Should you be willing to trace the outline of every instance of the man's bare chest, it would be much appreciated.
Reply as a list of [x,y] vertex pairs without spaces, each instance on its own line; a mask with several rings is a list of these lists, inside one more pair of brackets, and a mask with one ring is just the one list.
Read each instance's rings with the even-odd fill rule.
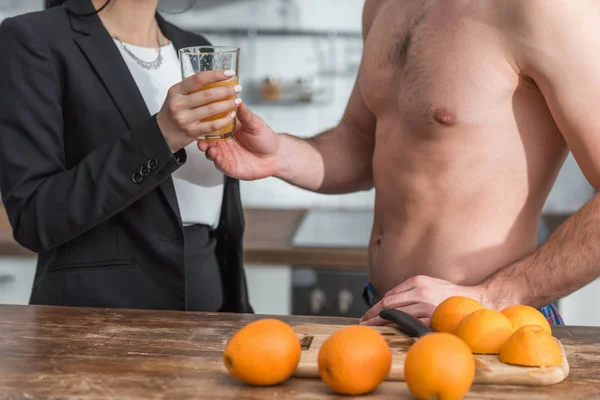
[[476,124],[502,102],[507,100],[518,84],[519,78],[507,59],[506,47],[498,27],[485,23],[484,17],[477,21],[477,11],[466,8],[452,8],[451,0],[447,3],[435,1],[429,2],[387,2],[380,10],[367,36],[359,78],[359,82],[365,102],[374,114],[380,116],[392,112],[402,119],[409,119],[414,122],[435,123],[451,126],[459,123],[466,124]]

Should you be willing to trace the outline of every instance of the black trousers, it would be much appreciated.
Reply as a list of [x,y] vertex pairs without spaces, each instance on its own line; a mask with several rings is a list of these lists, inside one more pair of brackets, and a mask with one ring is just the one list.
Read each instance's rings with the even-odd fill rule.
[[211,230],[208,226],[199,224],[184,227],[185,243],[185,263],[186,289],[186,310],[193,311],[218,311],[222,305],[222,291],[220,271],[215,252],[216,240]]

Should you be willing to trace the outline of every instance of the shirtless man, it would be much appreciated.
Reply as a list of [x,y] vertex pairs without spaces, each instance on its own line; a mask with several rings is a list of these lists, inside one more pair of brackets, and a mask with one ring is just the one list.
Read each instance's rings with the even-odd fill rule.
[[364,53],[357,81],[339,125],[308,140],[276,134],[243,104],[238,111],[240,126],[236,140],[198,146],[226,174],[246,180],[275,176],[305,189],[322,193],[343,193],[376,188],[375,213],[369,249],[370,273],[375,303],[361,321],[367,324],[383,324],[377,313],[383,308],[398,308],[427,321],[436,305],[452,294],[476,298],[486,306],[499,309],[516,302],[542,308],[552,323],[562,323],[555,308],[546,305],[598,277],[600,250],[600,200],[596,196],[564,224],[537,250],[536,235],[542,208],[570,148],[589,182],[597,189],[600,185],[600,10],[600,0],[400,0],[366,0],[363,16]]

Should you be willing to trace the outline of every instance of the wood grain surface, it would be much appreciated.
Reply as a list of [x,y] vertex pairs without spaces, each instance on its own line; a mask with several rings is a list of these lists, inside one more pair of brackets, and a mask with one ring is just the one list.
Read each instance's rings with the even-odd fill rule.
[[[5,306],[0,306],[0,399],[190,399],[195,398],[218,399],[300,399],[306,400],[335,398],[321,380],[293,378],[281,385],[265,388],[253,388],[238,382],[228,375],[222,362],[224,345],[234,332],[249,322],[265,316],[230,314],[131,310],[70,308],[35,306]],[[566,380],[556,385],[539,387],[487,385],[474,385],[468,398],[499,399],[547,399],[551,398],[590,399],[600,397],[600,328],[582,327],[555,328],[554,334],[564,345],[570,364],[570,374]],[[371,400],[412,398],[404,382],[385,382],[372,395],[363,398]],[[347,325],[357,323],[354,319],[318,317],[283,316],[279,318],[295,326],[305,324]]]
[[[563,381],[569,374],[569,365],[565,350],[561,342],[557,339],[562,351],[563,357],[562,365],[554,367],[542,368],[531,368],[515,366],[502,363],[497,355],[477,355],[477,358],[491,368],[489,372],[478,369],[475,378],[476,383],[511,385],[524,385],[537,386],[552,385]],[[312,378],[319,378],[318,363],[318,355],[320,347],[327,338],[336,331],[342,328],[338,325],[314,324],[303,324],[293,327],[301,341],[311,345],[302,351],[302,357],[294,375],[299,377]],[[415,340],[403,334],[393,327],[386,326],[374,328],[381,333],[388,343],[392,352],[392,368],[387,380],[404,381],[404,363],[407,352]],[[450,364],[453,360],[447,360]]]

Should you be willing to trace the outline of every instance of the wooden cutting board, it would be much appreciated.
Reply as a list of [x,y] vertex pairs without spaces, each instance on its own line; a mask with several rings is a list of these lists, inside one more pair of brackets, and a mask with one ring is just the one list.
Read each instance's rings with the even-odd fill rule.
[[[561,349],[563,360],[562,365],[554,367],[540,368],[523,367],[508,365],[500,362],[497,355],[476,355],[480,360],[487,364],[491,371],[476,370],[475,383],[486,384],[493,384],[539,386],[556,384],[566,379],[569,373],[569,365],[561,342],[556,339]],[[303,345],[303,349],[300,362],[294,374],[295,377],[314,378],[319,378],[318,367],[318,353],[321,345],[332,333],[344,327],[337,325],[304,324],[295,326],[294,328]],[[404,360],[407,352],[414,340],[393,327],[375,327],[384,336],[392,351],[392,368],[387,380],[404,381]]]

